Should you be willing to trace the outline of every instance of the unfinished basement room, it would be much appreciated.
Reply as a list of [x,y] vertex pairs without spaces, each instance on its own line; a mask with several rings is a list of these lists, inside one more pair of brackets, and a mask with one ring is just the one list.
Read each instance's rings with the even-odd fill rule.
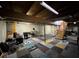
[[0,58],[79,58],[79,1],[0,1]]

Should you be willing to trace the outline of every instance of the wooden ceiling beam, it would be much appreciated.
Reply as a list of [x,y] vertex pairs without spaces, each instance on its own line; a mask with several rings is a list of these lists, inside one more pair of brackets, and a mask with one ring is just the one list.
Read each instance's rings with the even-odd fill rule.
[[12,7],[14,11],[26,14],[26,13],[31,6],[34,2],[33,1],[31,2],[27,1],[27,2],[22,1],[22,2],[15,1],[17,2],[13,1],[12,3]]
[[41,23],[47,23],[49,21],[46,21],[46,19],[39,17],[34,17],[28,16],[24,14],[13,11],[7,11],[9,10],[5,11],[3,12],[5,13],[1,13],[0,11],[0,15],[5,18],[4,20],[17,21],[23,21],[28,22]]
[[26,15],[33,16],[42,10],[44,8],[38,3],[40,2],[35,2],[28,11],[27,13],[26,11]]
[[39,17],[46,18],[51,14],[48,13],[51,13],[47,10],[45,9],[43,10],[36,15],[35,17]]

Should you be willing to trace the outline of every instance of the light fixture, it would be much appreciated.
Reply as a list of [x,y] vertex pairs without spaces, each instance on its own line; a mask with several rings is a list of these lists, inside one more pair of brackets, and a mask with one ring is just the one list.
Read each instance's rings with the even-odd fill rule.
[[1,4],[0,7],[1,8],[2,8]]
[[58,15],[59,13],[54,9],[43,1],[40,3],[40,4],[47,9]]
[[76,22],[72,22],[75,24],[76,24]]
[[51,24],[58,25],[62,25],[60,24],[64,21],[61,20],[59,21],[55,21]]

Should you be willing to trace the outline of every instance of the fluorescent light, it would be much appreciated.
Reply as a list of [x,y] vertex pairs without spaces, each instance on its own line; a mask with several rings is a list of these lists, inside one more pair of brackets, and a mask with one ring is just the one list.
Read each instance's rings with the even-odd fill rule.
[[46,2],[41,2],[40,4],[47,9],[58,15],[59,13],[54,9],[50,6],[45,3]]

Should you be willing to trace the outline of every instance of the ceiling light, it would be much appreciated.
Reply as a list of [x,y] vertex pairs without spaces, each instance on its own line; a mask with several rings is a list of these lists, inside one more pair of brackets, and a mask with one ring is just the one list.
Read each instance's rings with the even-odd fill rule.
[[73,23],[76,24],[76,22]]
[[1,4],[0,7],[1,8],[2,8]]
[[61,20],[59,21],[55,21],[51,24],[58,25],[62,25],[60,24],[64,21]]
[[54,9],[50,6],[44,2],[41,2],[40,4],[47,9],[58,15],[59,13]]

